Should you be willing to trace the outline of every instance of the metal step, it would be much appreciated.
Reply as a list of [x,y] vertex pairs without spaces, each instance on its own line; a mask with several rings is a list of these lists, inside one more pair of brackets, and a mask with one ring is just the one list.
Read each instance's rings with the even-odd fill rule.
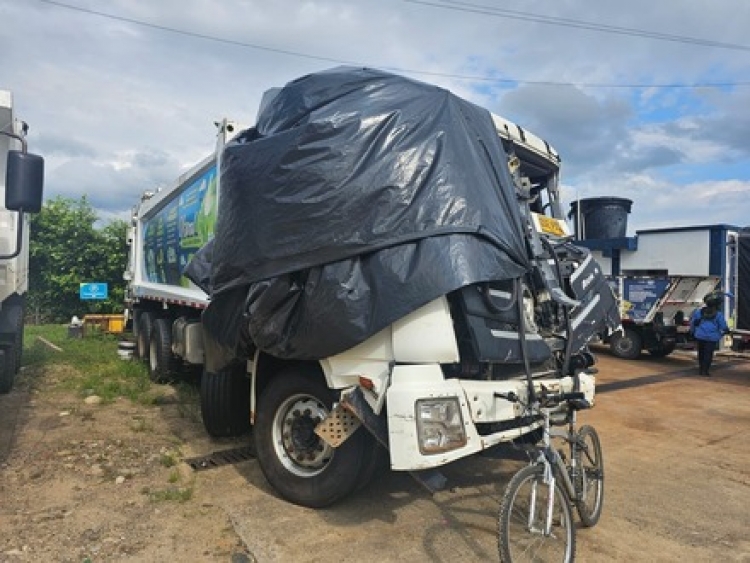
[[193,458],[186,459],[185,462],[195,471],[201,471],[251,460],[256,458],[254,448],[248,446],[242,447],[217,451],[207,455]]

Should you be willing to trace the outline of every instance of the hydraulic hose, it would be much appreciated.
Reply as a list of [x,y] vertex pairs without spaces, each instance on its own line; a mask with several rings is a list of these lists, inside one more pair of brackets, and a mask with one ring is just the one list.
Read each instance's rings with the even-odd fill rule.
[[[529,362],[527,344],[525,336],[525,311],[522,297],[515,300],[518,305],[519,327],[519,339],[521,355],[523,360],[527,382],[528,394],[528,402],[531,403],[536,399],[531,370]],[[517,296],[522,295],[521,288],[521,278],[514,279],[514,291]]]

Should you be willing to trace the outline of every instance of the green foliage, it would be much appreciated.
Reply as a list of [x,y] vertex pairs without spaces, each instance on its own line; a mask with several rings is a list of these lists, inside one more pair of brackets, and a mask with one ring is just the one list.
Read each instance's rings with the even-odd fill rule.
[[[23,365],[40,367],[53,365],[58,368],[67,367],[57,383],[60,389],[72,391],[82,397],[98,395],[106,404],[122,396],[140,404],[153,404],[161,394],[161,387],[151,384],[145,365],[140,362],[121,360],[117,352],[118,339],[112,335],[100,334],[83,338],[68,338],[66,325],[45,325],[41,326],[27,326],[25,330]],[[44,344],[36,337],[40,337],[61,348],[62,352],[55,350]]]
[[[29,264],[30,278],[28,300],[29,313],[41,316],[41,322],[66,322],[74,315],[81,317],[88,313],[118,313],[122,311],[125,285],[122,275],[126,268],[128,250],[126,240],[128,224],[123,220],[114,220],[99,228],[97,214],[85,196],[77,200],[58,196],[45,202],[40,213],[31,217],[30,254]],[[79,297],[80,282],[107,282],[109,287],[109,299],[101,301],[82,301]]]

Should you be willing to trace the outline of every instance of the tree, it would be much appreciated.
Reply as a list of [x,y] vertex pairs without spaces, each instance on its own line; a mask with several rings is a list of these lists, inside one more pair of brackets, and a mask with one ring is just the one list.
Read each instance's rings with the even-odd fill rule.
[[[123,308],[124,282],[122,277],[127,261],[127,247],[126,243],[127,221],[114,220],[100,228],[96,227],[98,216],[85,195],[77,200],[58,196],[45,202],[40,213],[31,217],[30,254],[29,264],[30,276],[28,303],[29,311],[39,315],[43,320],[53,322],[66,322],[75,314],[80,317],[88,313],[120,313]],[[109,298],[102,301],[82,301],[79,296],[80,282],[107,282],[109,287]]]

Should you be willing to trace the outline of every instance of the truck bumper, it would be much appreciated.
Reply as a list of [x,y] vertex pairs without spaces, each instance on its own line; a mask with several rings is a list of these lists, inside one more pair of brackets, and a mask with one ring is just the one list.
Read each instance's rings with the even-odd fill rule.
[[[439,364],[395,366],[387,395],[388,438],[392,470],[416,471],[440,466],[522,436],[541,426],[541,421],[524,418],[524,406],[527,396],[527,385],[525,380],[484,381],[445,379]],[[572,391],[574,386],[573,377],[559,379],[534,379],[535,386],[540,389],[542,384],[551,391]],[[580,373],[580,389],[593,404],[595,378],[591,375]],[[521,402],[511,402],[501,396],[512,392],[521,398]]]

